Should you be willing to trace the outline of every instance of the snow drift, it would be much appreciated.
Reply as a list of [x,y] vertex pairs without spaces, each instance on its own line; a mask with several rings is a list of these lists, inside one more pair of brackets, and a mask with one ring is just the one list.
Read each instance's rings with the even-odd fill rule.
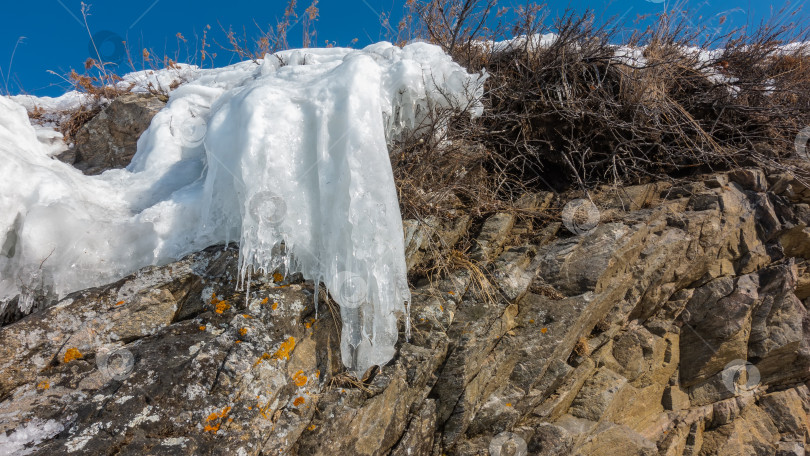
[[397,318],[410,298],[406,280],[401,217],[386,144],[409,128],[414,128],[432,108],[460,106],[479,112],[483,77],[469,74],[435,46],[417,42],[401,49],[384,42],[359,50],[331,48],[287,51],[267,57],[257,65],[247,61],[219,69],[201,70],[194,79],[173,92],[168,103],[139,140],[137,153],[126,169],[108,171],[99,176],[85,176],[68,165],[48,157],[21,105],[0,97],[0,306],[19,296],[19,306],[26,312],[38,292],[60,297],[72,291],[111,282],[148,265],[163,264],[217,243],[240,240],[242,279],[252,271],[272,272],[278,266],[325,284],[340,305],[343,322],[342,351],[344,365],[358,372],[391,359],[398,333]]

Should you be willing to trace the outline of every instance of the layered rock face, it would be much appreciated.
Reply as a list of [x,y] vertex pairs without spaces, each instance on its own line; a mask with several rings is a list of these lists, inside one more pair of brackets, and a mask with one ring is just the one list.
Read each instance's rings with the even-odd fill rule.
[[74,148],[60,154],[59,159],[72,165],[87,175],[97,175],[108,169],[127,167],[137,150],[137,141],[142,133],[148,128],[153,117],[164,107],[165,103],[154,96],[130,93],[118,97],[80,128],[76,135]]
[[[605,455],[804,455],[810,430],[810,315],[810,190],[790,176],[749,169],[688,180],[598,191],[593,196],[601,222],[571,235],[558,219],[536,227],[507,214],[495,214],[477,229],[479,242],[473,255],[482,268],[459,269],[446,278],[412,288],[412,337],[401,335],[395,360],[356,379],[341,372],[338,312],[323,295],[315,311],[313,283],[277,276],[253,279],[248,292],[236,290],[237,250],[233,247],[216,246],[163,267],[149,268],[109,286],[80,292],[0,329],[0,447],[30,454],[187,454],[472,455],[476,454]],[[408,266],[420,263],[433,236],[451,245],[471,227],[467,216],[452,223],[405,221]],[[527,209],[557,212],[568,201],[565,195],[537,194],[524,199]]]

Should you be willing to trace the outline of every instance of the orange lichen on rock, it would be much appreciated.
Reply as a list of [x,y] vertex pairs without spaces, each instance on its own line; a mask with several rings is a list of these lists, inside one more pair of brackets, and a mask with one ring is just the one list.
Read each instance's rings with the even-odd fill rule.
[[116,306],[119,306],[125,303],[125,301],[118,301],[116,304]]
[[290,336],[287,340],[283,342],[279,348],[274,354],[272,358],[278,360],[282,358],[289,359],[290,354],[295,346],[295,337]]
[[63,360],[64,363],[67,363],[77,359],[81,359],[83,358],[83,354],[76,348],[69,348],[65,353]]
[[541,330],[540,330],[542,334],[545,334],[548,330],[548,329],[544,327],[545,328],[541,328]]
[[219,314],[222,314],[230,308],[230,305],[228,304],[224,301],[220,301],[216,306],[215,312]]
[[218,299],[215,293],[213,293],[211,299],[211,304],[215,309],[215,313],[222,314],[226,311],[232,307],[224,300]]
[[303,370],[299,370],[299,371],[295,373],[292,377],[296,385],[296,386],[301,387],[307,384],[308,378],[304,375]]
[[265,360],[278,360],[282,358],[289,359],[290,354],[295,346],[295,338],[291,336],[285,341],[281,345],[277,351],[272,355],[265,353],[258,359],[254,365],[254,367],[260,364]]
[[49,389],[50,385],[49,382],[45,380],[45,381],[40,382],[37,386],[37,388],[41,390],[45,390]]
[[199,329],[200,331],[204,331],[206,330],[206,326],[202,325],[200,327],[199,325]]
[[272,306],[272,310],[276,310],[277,309],[279,304],[277,303],[279,302],[274,302]]
[[[228,406],[218,412],[211,413],[206,419],[206,423],[210,423],[205,425],[204,430],[205,432],[209,432],[216,433],[220,428],[224,418],[226,418],[232,407]],[[215,422],[219,420],[219,422]]]
[[261,302],[262,305],[267,304],[267,303],[269,300],[268,296],[267,298],[266,296]]
[[318,427],[314,424],[311,424],[307,429],[310,431],[312,431],[316,429]]
[[299,396],[293,401],[293,405],[297,407],[305,403],[306,401],[304,397]]
[[239,331],[239,335],[241,336],[245,336],[247,334],[248,330],[247,328],[240,328]]
[[277,272],[273,274],[273,278],[274,282],[282,282],[284,278],[283,275]]
[[[264,353],[256,362],[254,365],[254,367],[260,364],[265,360],[267,360],[272,359],[271,355],[267,354],[269,353]],[[259,397],[258,395],[257,398]]]

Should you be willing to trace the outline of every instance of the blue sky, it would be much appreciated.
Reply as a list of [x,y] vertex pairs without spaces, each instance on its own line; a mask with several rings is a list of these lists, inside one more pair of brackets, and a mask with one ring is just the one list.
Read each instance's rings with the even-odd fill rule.
[[[92,6],[88,20],[91,32],[103,42],[101,55],[113,55],[118,37],[126,39],[133,49],[151,48],[161,53],[173,54],[177,49],[175,34],[182,33],[193,50],[206,25],[212,25],[209,35],[221,42],[225,41],[218,24],[241,30],[244,25],[249,32],[256,31],[254,21],[264,27],[275,22],[282,14],[287,0],[231,0],[225,1],[203,0],[190,1],[184,0],[84,0]],[[9,92],[56,96],[64,92],[67,86],[60,78],[47,71],[65,75],[72,68],[81,69],[84,61],[91,56],[88,33],[82,21],[80,0],[30,0],[21,2],[7,2],[0,17],[0,71],[5,78],[0,78],[0,93],[5,93],[7,83]],[[321,0],[319,4],[320,16],[317,23],[319,45],[326,40],[348,46],[355,38],[359,47],[385,38],[378,18],[381,12],[392,11],[396,22],[403,0]],[[759,22],[786,5],[794,7],[801,3],[776,0],[771,5],[761,1],[703,0],[696,1],[682,0],[692,22],[716,26],[721,16],[726,17],[723,28]],[[559,15],[569,8],[579,12],[590,8],[602,17],[622,17],[630,23],[639,15],[650,15],[672,8],[670,0],[625,0],[610,2],[598,2],[579,0],[556,1],[550,0],[547,7],[552,16]],[[225,65],[233,58],[214,44],[210,50],[219,53],[218,65]],[[291,32],[292,45],[300,44],[302,27],[299,22]],[[311,0],[300,0],[299,10],[303,10]],[[501,1],[505,7],[523,2]],[[801,11],[806,18],[808,11]],[[9,66],[13,52],[13,63]]]

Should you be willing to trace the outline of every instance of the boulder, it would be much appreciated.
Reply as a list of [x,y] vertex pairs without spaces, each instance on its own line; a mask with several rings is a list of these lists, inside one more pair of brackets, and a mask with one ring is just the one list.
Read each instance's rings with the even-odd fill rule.
[[97,175],[109,169],[124,168],[129,164],[137,149],[137,140],[149,126],[152,119],[163,107],[165,103],[153,95],[131,94],[120,95],[83,126],[76,134],[73,149],[62,154],[57,158],[72,165],[87,175]]

